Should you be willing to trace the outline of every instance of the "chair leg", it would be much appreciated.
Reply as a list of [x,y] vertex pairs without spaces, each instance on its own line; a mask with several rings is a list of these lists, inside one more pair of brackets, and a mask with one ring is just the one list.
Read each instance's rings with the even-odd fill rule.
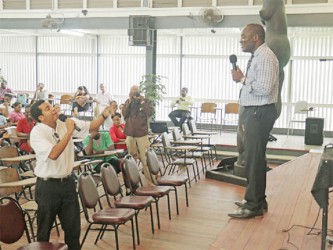
[[82,247],[85,241],[89,231],[90,231],[90,229],[92,225],[93,224],[89,224],[89,225],[86,231],[81,243],[80,248],[83,249]]
[[177,189],[174,185],[175,196],[176,206],[177,215],[179,215],[179,211],[178,198]]
[[186,181],[184,185],[185,187],[186,201],[187,208],[189,206],[188,197],[188,193]]
[[170,202],[170,198],[168,193],[167,195],[168,205],[169,219],[170,221],[171,219],[171,213]]
[[119,250],[118,234],[118,226],[114,226],[115,236],[116,245],[116,249]]
[[133,217],[131,220],[132,235],[133,245],[133,249],[136,249],[135,239],[134,226],[133,221]]
[[135,222],[136,226],[137,240],[138,245],[140,245],[140,238],[139,234],[138,219],[138,212],[140,211],[136,211],[135,214]]
[[160,222],[159,213],[158,200],[155,200],[156,209],[158,224],[158,229],[160,229]]
[[150,209],[151,222],[152,234],[154,234],[154,223],[153,216],[152,207],[151,203],[149,207]]
[[186,165],[187,176],[188,176],[189,187],[191,188],[191,181],[188,168]]

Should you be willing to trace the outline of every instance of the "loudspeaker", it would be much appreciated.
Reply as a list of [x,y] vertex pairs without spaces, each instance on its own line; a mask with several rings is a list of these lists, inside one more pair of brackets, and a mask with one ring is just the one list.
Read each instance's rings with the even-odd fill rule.
[[148,16],[149,15],[144,15],[142,16],[129,16],[129,27],[128,31],[129,39],[129,45],[134,46],[152,46],[153,44],[153,32],[152,32],[154,28],[154,17]]
[[308,145],[322,145],[323,143],[323,135],[324,119],[322,118],[308,118],[306,119],[305,132],[305,144]]

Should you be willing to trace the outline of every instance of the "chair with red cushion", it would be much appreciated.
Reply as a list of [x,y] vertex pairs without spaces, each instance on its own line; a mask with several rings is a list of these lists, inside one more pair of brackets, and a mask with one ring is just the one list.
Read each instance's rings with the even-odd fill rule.
[[17,242],[23,235],[25,233],[27,237],[29,244],[25,246],[18,248],[20,250],[36,250],[41,249],[62,250],[66,250],[68,249],[67,245],[63,243],[41,242],[35,242],[31,243],[29,232],[26,224],[24,212],[19,203],[14,199],[10,197],[2,197],[0,200],[0,241],[6,244],[11,244]]

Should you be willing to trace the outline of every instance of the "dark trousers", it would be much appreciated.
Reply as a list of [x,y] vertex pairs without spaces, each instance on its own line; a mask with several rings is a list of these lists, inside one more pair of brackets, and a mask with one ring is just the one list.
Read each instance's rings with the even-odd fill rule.
[[[175,126],[177,126],[181,127],[184,122],[190,117],[190,111],[184,110],[173,110],[169,115],[169,117]],[[179,122],[178,120],[179,118]]]
[[274,103],[269,105],[245,107],[243,114],[244,115],[245,129],[244,134],[245,156],[247,180],[248,183],[245,195],[246,205],[247,208],[252,210],[261,208],[266,197],[265,195],[266,183],[266,169],[267,165],[266,158],[266,148],[270,132],[272,129],[277,116],[277,112]]
[[80,212],[77,192],[76,191],[76,186],[73,178],[71,177],[62,182],[51,180],[44,181],[44,180],[38,178],[36,185],[36,201],[38,205],[37,216],[37,241],[44,241],[48,242],[50,237],[50,232],[54,223],[56,216],[59,218],[65,237],[65,242],[68,246],[70,250],[80,250]]
[[[121,172],[121,159],[117,158],[118,157],[114,157],[112,158],[107,162],[111,164],[117,174]],[[98,164],[94,169],[97,173],[100,173],[102,164],[106,163],[104,162],[102,162]]]

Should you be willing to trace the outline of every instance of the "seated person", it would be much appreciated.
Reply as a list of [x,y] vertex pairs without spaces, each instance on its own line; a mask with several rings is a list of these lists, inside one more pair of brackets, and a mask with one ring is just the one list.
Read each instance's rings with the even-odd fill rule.
[[7,119],[4,115],[0,114],[0,134],[2,134],[2,132],[6,127],[11,126],[11,123],[6,121],[8,120]]
[[13,109],[11,106],[11,102],[12,96],[9,94],[5,94],[4,96],[3,103],[0,104],[0,113],[4,116],[8,118],[10,113],[14,110]]
[[3,103],[4,101],[4,97],[6,94],[10,95],[10,97],[16,96],[16,94],[8,87],[7,86],[7,82],[6,80],[2,80],[1,82],[0,91],[0,103]]
[[89,95],[89,93],[86,87],[84,86],[79,86],[75,94],[74,93],[74,98],[72,106],[73,115],[74,117],[78,117],[78,113],[80,112],[89,110],[91,105],[92,100]]
[[25,108],[25,116],[24,118],[19,120],[17,124],[16,131],[17,136],[22,137],[26,137],[26,139],[19,139],[19,147],[21,151],[29,153],[32,153],[33,151],[30,146],[28,141],[29,139],[30,133],[35,124],[35,122],[33,118],[31,117],[30,112],[31,106],[29,103]]
[[[83,143],[84,149],[86,154],[90,155],[95,154],[103,154],[105,151],[115,149],[114,144],[110,137],[109,133],[105,132],[93,131],[84,139]],[[121,172],[120,165],[121,161],[116,155],[112,155],[105,158],[105,162],[107,162],[109,162],[113,167],[116,172],[117,173]],[[100,163],[94,167],[94,170],[99,173],[100,171],[101,166],[104,162]],[[104,156],[100,158],[94,158],[97,159],[104,160]]]
[[49,92],[45,89],[44,88],[44,83],[38,83],[37,86],[37,88],[34,95],[33,99],[36,100],[48,100],[49,96]]
[[115,143],[115,148],[118,149],[122,149],[126,150],[127,148],[125,141],[126,141],[126,135],[123,133],[125,124],[123,123],[121,123],[121,114],[119,113],[115,113],[115,114],[111,116],[113,122],[113,126],[109,130],[112,141]]
[[19,102],[15,102],[13,105],[13,110],[14,111],[10,112],[9,117],[10,122],[14,125],[18,125],[17,124],[19,120],[24,118],[25,117],[21,110],[22,110],[22,104]]
[[175,126],[179,127],[181,128],[183,123],[189,118],[191,114],[189,107],[194,104],[193,103],[192,97],[188,96],[187,97],[188,89],[185,87],[181,89],[181,96],[173,100],[171,105],[173,108],[177,105],[177,109],[172,111],[169,115],[169,117]]

